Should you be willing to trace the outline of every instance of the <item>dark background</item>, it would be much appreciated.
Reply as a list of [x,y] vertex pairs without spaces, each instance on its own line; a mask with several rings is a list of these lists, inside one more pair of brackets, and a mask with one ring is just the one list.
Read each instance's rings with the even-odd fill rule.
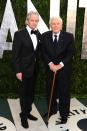
[[[86,98],[87,96],[87,60],[83,60],[81,59],[82,41],[83,28],[84,16],[84,9],[78,7],[77,13],[77,17],[75,40],[75,46],[76,50],[75,55],[73,59],[73,70],[71,79],[71,92],[72,96],[74,96],[78,98]],[[5,98],[9,97],[10,98],[14,98],[18,97],[18,93],[19,89],[17,81],[15,78],[14,72],[12,68],[12,51],[4,51],[3,57],[4,58],[0,59],[0,97]],[[27,12],[27,0],[11,0],[12,4],[12,6],[15,16],[18,28],[19,29],[23,28],[26,25],[24,25]],[[32,0],[33,3],[36,8],[40,14],[47,25],[48,27],[50,12],[50,0]],[[45,69],[43,63],[40,58],[39,65],[40,63],[40,67],[39,72],[37,83],[36,94],[36,98],[45,97]],[[67,0],[61,0],[61,5],[60,16],[62,17],[64,25],[63,24],[63,29],[66,30],[66,26],[67,8]],[[0,27],[2,22],[2,21],[4,13],[7,0],[0,0]],[[7,41],[9,42],[12,41],[10,36],[10,32],[9,32],[7,37]],[[79,0],[78,1],[79,3]]]

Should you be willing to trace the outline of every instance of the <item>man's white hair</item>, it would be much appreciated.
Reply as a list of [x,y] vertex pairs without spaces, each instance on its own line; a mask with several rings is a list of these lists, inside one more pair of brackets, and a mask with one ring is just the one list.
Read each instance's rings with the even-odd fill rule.
[[59,16],[54,16],[56,17],[51,17],[49,21],[49,24],[51,24],[55,18],[56,19],[62,24],[63,24],[62,18]]
[[63,22],[61,17],[59,16],[54,16],[56,17],[51,17],[49,21],[50,27],[52,23],[55,19],[57,19],[61,26],[61,30],[62,28]]
[[26,26],[28,23],[28,21],[32,15],[36,15],[38,19],[39,22],[39,16],[38,12],[34,11],[30,11],[27,15],[26,17],[25,24]]

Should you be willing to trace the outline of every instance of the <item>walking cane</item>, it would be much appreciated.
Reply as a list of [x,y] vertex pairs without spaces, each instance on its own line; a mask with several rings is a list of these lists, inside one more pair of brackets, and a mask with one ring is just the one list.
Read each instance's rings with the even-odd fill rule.
[[53,78],[52,86],[50,99],[48,108],[48,112],[47,121],[47,125],[48,123],[50,112],[51,105],[53,92],[54,88],[55,80],[56,73],[55,71]]

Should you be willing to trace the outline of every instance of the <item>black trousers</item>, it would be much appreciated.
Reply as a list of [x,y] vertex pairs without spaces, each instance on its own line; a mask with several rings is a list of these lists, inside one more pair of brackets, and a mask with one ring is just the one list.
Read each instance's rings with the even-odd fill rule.
[[[63,118],[67,118],[69,114],[70,106],[70,71],[66,70],[67,69],[63,69],[59,71],[56,73],[55,83],[53,92],[52,99],[51,103],[50,112],[55,112],[57,109],[57,103],[56,99],[59,98],[59,112],[61,117]],[[47,95],[47,99],[48,105],[49,107],[49,102],[50,100],[52,87],[53,77],[54,73],[52,71],[48,70],[47,73],[47,83],[46,81],[47,85],[46,83]]]
[[32,109],[32,104],[34,100],[35,87],[35,83],[36,79],[35,80],[36,76],[34,74],[33,76],[29,78],[25,77],[24,76],[22,82],[20,82],[20,99],[21,113],[22,116],[27,117],[27,116],[30,112]]

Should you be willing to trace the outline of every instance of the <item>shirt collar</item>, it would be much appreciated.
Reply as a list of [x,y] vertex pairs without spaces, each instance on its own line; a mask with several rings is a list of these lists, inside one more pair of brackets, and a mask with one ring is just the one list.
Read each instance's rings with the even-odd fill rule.
[[[31,30],[32,30],[27,24],[26,28],[29,33],[30,34],[31,34]],[[36,28],[35,30],[37,30]]]
[[53,31],[53,38],[55,34],[56,35],[57,35],[58,38],[60,34],[60,32],[56,33],[54,33]]

